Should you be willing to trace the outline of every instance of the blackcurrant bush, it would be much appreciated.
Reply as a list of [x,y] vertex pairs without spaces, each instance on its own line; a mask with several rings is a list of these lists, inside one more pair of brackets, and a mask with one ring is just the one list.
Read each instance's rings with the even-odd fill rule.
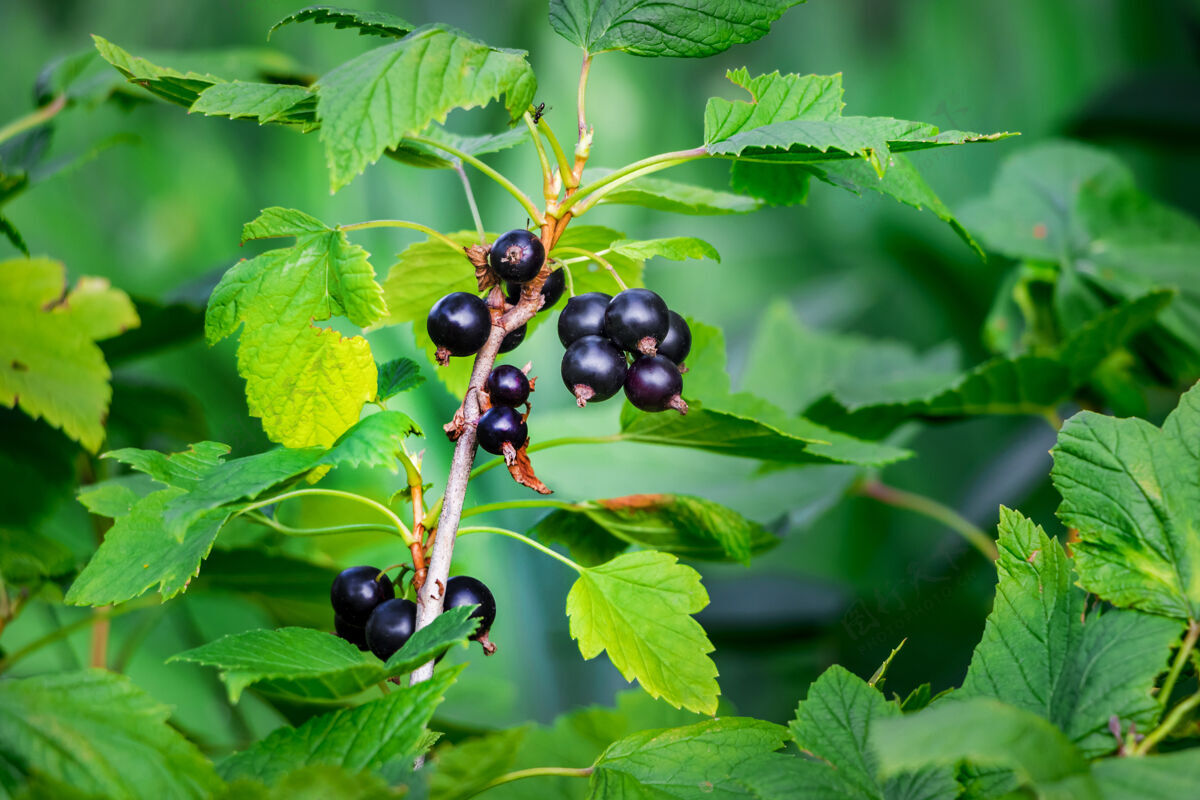
[[444,349],[454,356],[468,356],[477,352],[487,340],[492,326],[491,316],[484,300],[477,296],[466,292],[453,292],[439,299],[432,308],[427,319],[427,330],[431,339],[439,349]]
[[378,658],[385,661],[404,645],[416,630],[417,605],[408,599],[396,598],[383,602],[372,612],[365,627],[365,636],[368,647]]
[[569,299],[558,320],[558,335],[564,347],[568,347],[583,337],[592,335],[605,336],[604,322],[605,312],[612,298],[610,295],[600,292],[589,292]]
[[606,334],[627,351],[653,355],[668,332],[670,321],[667,305],[655,292],[636,288],[622,291],[612,299],[605,311],[604,324]]
[[368,649],[365,637],[365,629],[361,626],[355,626],[348,623],[340,616],[335,614],[334,621],[334,625],[337,636],[353,644],[363,651]]
[[[565,289],[565,269],[561,267],[550,272],[542,286],[541,293],[544,299],[540,311],[548,310],[558,302]],[[506,285],[506,299],[508,303],[515,304],[519,301],[522,288],[522,284],[510,281]]]
[[448,610],[455,607],[467,605],[475,605],[479,606],[471,613],[471,618],[480,620],[477,630],[470,638],[477,641],[486,637],[496,618],[496,604],[492,592],[480,581],[470,576],[456,576],[449,579],[446,584],[444,599],[444,609]]
[[492,270],[503,280],[524,283],[536,277],[545,262],[545,252],[543,244],[535,234],[523,229],[516,229],[502,235],[493,243],[488,258]]
[[680,396],[682,388],[682,378],[676,364],[663,356],[646,356],[638,359],[629,367],[624,384],[625,394],[632,404],[643,411],[656,412],[674,408],[682,413],[687,413],[687,406]]
[[561,372],[564,383],[570,392],[576,397],[578,405],[582,408],[589,401],[602,401],[610,398],[620,390],[626,379],[626,359],[624,353],[606,337],[597,335],[588,335],[577,340],[567,348],[562,361]]
[[669,311],[669,327],[667,333],[658,346],[657,354],[666,357],[678,365],[682,363],[690,352],[692,342],[690,329],[683,317],[674,311]]
[[506,334],[500,345],[498,352],[503,353],[510,352],[520,345],[525,337],[527,331],[526,324],[523,324]]
[[488,378],[486,385],[492,404],[515,407],[527,402],[531,390],[529,380],[523,371],[512,365],[504,364],[494,368]]
[[495,405],[479,418],[477,426],[477,442],[487,452],[498,455],[503,455],[503,445],[508,442],[515,448],[520,448],[528,438],[527,425],[518,411],[511,407],[503,405]]
[[392,581],[377,568],[372,566],[355,566],[343,570],[334,580],[331,587],[331,603],[335,614],[345,623],[354,627],[363,627],[374,609],[381,603],[396,596]]

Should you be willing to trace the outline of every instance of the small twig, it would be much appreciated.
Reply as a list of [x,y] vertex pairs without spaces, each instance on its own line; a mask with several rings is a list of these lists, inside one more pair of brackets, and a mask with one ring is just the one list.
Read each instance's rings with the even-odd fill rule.
[[555,559],[576,571],[582,573],[584,568],[569,558],[560,554],[546,546],[524,535],[512,530],[491,526],[474,526],[459,529],[458,535],[463,536],[475,533],[491,533],[496,534],[517,540]]
[[477,158],[447,144],[423,137],[410,137],[411,141],[450,153],[458,158],[463,162],[471,165],[500,185],[514,197],[522,206],[533,220],[537,221],[539,225],[543,224],[544,218],[531,199],[506,177]]
[[558,192],[554,184],[554,175],[537,129],[528,110],[522,117],[530,133],[531,139],[535,147],[538,157],[543,179],[543,193],[548,209],[557,198]]
[[465,195],[473,218],[480,245],[486,244],[486,233],[472,188],[469,179],[460,161],[454,161],[454,168],[460,179],[464,188]]
[[995,541],[982,530],[966,519],[953,509],[925,496],[897,489],[886,485],[876,479],[870,479],[862,482],[851,491],[898,508],[902,508],[922,514],[940,522],[961,535],[973,546],[989,559],[994,561],[999,557]]
[[579,181],[574,175],[571,164],[561,146],[551,127],[546,120],[542,119],[537,124],[538,129],[546,139],[554,153],[560,176],[568,190],[572,189],[578,186]]
[[406,228],[422,232],[443,242],[460,254],[464,253],[463,246],[436,230],[422,224],[403,220],[374,220],[364,222],[339,226],[341,231],[352,231],[386,227]]
[[584,249],[572,246],[560,246],[556,248],[556,252],[573,252],[578,253],[595,262],[607,270],[621,289],[625,291],[628,287],[618,273],[611,263],[598,254]]
[[1158,696],[1160,707],[1165,710],[1170,701],[1171,696],[1177,681],[1193,650],[1200,636],[1200,623],[1194,620],[1189,620],[1187,631]]
[[1187,713],[1200,704],[1200,692],[1187,697],[1174,707],[1163,721],[1143,739],[1131,753],[1136,756],[1144,756],[1176,727],[1183,719]]
[[355,493],[338,490],[315,488],[307,488],[282,493],[253,502],[244,507],[233,516],[236,517],[266,506],[273,505],[284,500],[305,496],[330,496],[355,501],[375,509],[389,518],[396,533],[409,545],[414,541],[413,535],[404,523],[391,509],[379,502]]
[[67,101],[67,94],[60,94],[48,103],[23,117],[12,122],[0,129],[0,144],[19,134],[36,127],[50,120],[66,107]]
[[593,767],[578,768],[556,767],[537,767],[509,772],[494,779],[476,791],[463,797],[475,796],[495,787],[515,781],[535,777],[548,777],[552,776],[565,777],[590,777],[594,771]]

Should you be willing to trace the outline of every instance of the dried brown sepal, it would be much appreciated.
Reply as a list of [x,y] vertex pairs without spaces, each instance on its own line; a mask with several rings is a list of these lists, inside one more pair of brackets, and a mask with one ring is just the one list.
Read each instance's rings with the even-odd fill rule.
[[657,348],[659,344],[658,340],[653,337],[645,337],[638,341],[637,347],[639,352],[648,356],[653,356],[657,354]]
[[576,384],[573,389],[573,393],[576,398],[578,407],[583,408],[587,406],[587,401],[593,398],[595,394],[594,390],[589,386],[582,384]]
[[678,369],[681,374],[685,374],[690,371],[686,364],[682,362],[678,365]]
[[[506,306],[506,300],[503,292],[501,286],[497,284],[493,284],[486,300],[486,304],[493,312],[493,319],[495,320],[500,312],[503,312]],[[481,285],[481,289],[486,288]]]
[[481,412],[489,411],[493,404],[490,399],[490,394],[485,387],[480,387],[477,393],[477,400]]
[[488,636],[489,632],[485,632],[481,633],[476,640],[480,643],[483,649],[485,656],[492,656],[497,650],[497,645],[491,642]]
[[445,424],[443,428],[449,440],[453,442],[458,440],[464,431],[466,426],[466,421],[461,405],[456,411],[451,421]]
[[686,415],[689,409],[687,404],[680,395],[674,395],[668,402],[668,407],[677,410],[682,415]]
[[528,440],[519,449],[506,442],[503,446],[504,458],[509,471],[516,482],[541,494],[552,494],[551,490],[536,476],[527,453]]
[[479,290],[481,291],[497,285],[499,281],[497,277],[490,268],[488,261],[490,246],[484,245],[473,245],[464,248],[467,258],[475,268],[475,274]]
[[447,348],[439,346],[436,351],[435,356],[437,363],[441,366],[447,366],[451,357],[451,353]]
[[537,380],[537,376],[530,378],[529,377],[528,381],[531,393],[536,391],[535,385]]

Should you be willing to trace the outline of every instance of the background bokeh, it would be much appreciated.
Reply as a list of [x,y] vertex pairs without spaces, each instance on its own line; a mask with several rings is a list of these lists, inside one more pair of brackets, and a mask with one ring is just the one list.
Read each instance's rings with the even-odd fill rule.
[[[738,94],[723,78],[725,70],[844,73],[848,112],[926,120],[950,129],[1021,131],[1017,140],[919,154],[915,163],[952,208],[986,191],[1001,159],[1032,143],[1066,135],[1109,147],[1132,167],[1142,188],[1163,201],[1200,215],[1200,3],[1183,0],[1019,0],[987,4],[934,0],[815,0],[788,13],[766,39],[703,61],[600,56],[593,67],[588,106],[596,134],[592,163],[607,166],[697,144],[705,98]],[[994,572],[953,533],[926,518],[843,495],[843,468],[813,467],[758,474],[757,463],[686,451],[621,444],[557,449],[534,456],[539,475],[566,500],[648,491],[681,491],[718,500],[782,533],[784,544],[751,566],[701,567],[713,603],[700,617],[712,639],[725,697],[741,712],[779,721],[789,718],[809,681],[833,661],[867,676],[902,638],[908,641],[889,673],[888,688],[903,694],[927,679],[940,689],[960,680],[989,606]],[[63,260],[72,275],[101,275],[137,297],[202,305],[222,271],[257,247],[238,248],[239,228],[265,206],[298,207],[332,224],[384,217],[415,219],[447,232],[472,226],[460,185],[452,172],[415,170],[386,160],[332,196],[317,136],[196,115],[155,102],[123,110],[110,104],[67,112],[54,137],[54,153],[74,153],[109,135],[129,131],[139,138],[35,189],[4,209],[35,252]],[[634,208],[602,207],[588,216],[636,238],[694,234],[714,243],[723,261],[649,264],[645,280],[676,309],[724,329],[736,387],[764,307],[783,297],[811,327],[899,339],[923,350],[951,342],[969,365],[985,358],[979,329],[1007,262],[982,262],[938,219],[875,196],[860,198],[820,184],[805,206],[720,218],[675,217]],[[225,632],[286,622],[330,627],[324,584],[332,566],[403,560],[391,542],[343,537],[282,544],[256,561],[217,552],[192,590],[167,606],[132,613],[114,623],[112,661],[158,698],[176,707],[176,723],[216,753],[308,711],[276,707],[250,695],[231,708],[214,673],[164,659]],[[442,730],[537,721],[589,702],[608,703],[624,683],[605,659],[583,663],[561,612],[571,577],[557,564],[510,541],[464,539],[455,566],[486,581],[499,597],[498,656],[470,667],[438,713]],[[164,63],[187,68],[187,51],[264,46],[267,27],[299,4],[280,0],[189,2],[0,0],[0,122],[27,114],[37,73],[48,60],[90,47],[88,34],[98,33],[136,54],[173,53]],[[1053,531],[1056,498],[1046,479],[1053,433],[1042,419],[989,418],[905,431],[918,457],[884,472],[888,483],[932,496],[989,529],[1000,504],[1019,507]],[[231,340],[209,349],[200,339],[198,317],[195,338],[118,367],[109,443],[175,449],[203,437],[228,442],[240,456],[269,447],[257,420],[248,416]],[[545,2],[414,2],[358,4],[390,10],[416,22],[445,20],[493,44],[529,50],[551,123],[565,141],[573,126],[578,54],[547,25]],[[617,430],[617,403],[578,409],[557,386],[560,345],[546,324],[513,357],[545,377],[530,428],[534,439]],[[270,43],[318,74],[379,42],[325,26],[298,25],[278,31]],[[434,379],[391,402],[428,430],[426,472],[439,492],[451,447],[436,433],[456,405]],[[92,523],[68,494],[40,526],[84,559],[94,545]],[[9,650],[87,612],[39,602],[5,633]],[[522,226],[525,214],[504,192],[475,175],[473,181],[489,230]],[[86,664],[87,637],[81,634],[21,662],[18,675]],[[415,233],[372,230],[358,235],[381,277]],[[536,159],[529,148],[492,156],[492,162],[536,195]],[[419,354],[404,326],[370,333],[377,360]],[[403,481],[390,473],[335,475],[337,484],[386,499]],[[302,525],[353,521],[358,511],[314,501],[288,511]],[[471,487],[472,503],[511,498],[523,493],[498,469]],[[498,129],[502,114],[491,108],[452,114],[449,127],[467,134]],[[670,175],[722,189],[727,169],[699,163]],[[520,530],[537,519],[535,512],[511,512],[496,522]],[[16,254],[0,241],[0,259]]]

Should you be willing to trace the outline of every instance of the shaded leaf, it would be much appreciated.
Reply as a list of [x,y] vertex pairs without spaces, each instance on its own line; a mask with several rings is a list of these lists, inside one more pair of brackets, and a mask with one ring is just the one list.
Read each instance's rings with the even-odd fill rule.
[[[438,125],[433,125],[423,133],[424,137],[445,143],[466,154],[477,156],[499,152],[526,143],[529,139],[529,129],[523,125],[495,134],[476,136],[465,136],[453,133]],[[461,163],[459,159],[444,151],[405,138],[396,146],[386,151],[387,156],[403,163],[422,168],[450,169]]]
[[432,755],[432,766],[435,771],[430,778],[429,794],[431,800],[465,800],[483,791],[491,781],[509,770],[528,729],[520,727],[470,739],[455,745],[446,744],[437,748]]
[[[739,194],[730,193],[653,177],[639,178],[603,195],[597,203],[630,205],[688,215],[722,215],[748,213],[759,209],[762,205],[761,201]],[[597,168],[587,168],[582,179],[587,184],[611,171]]]
[[1092,771],[1103,800],[1124,800],[1135,797],[1145,800],[1173,800],[1188,796],[1200,782],[1200,751],[1193,749],[1145,758],[1121,758],[1099,761],[1093,765]]
[[426,380],[416,362],[407,358],[398,358],[378,366],[378,384],[376,400],[382,402],[398,394],[420,386]]
[[360,35],[370,35],[396,38],[400,38],[411,32],[414,28],[412,24],[395,15],[382,11],[370,11],[342,8],[319,4],[306,7],[279,20],[268,30],[268,39],[278,29],[289,24],[310,21],[316,24],[333,24],[337,29],[350,28],[356,29]]
[[240,81],[230,81],[215,84],[203,90],[190,107],[189,113],[200,113],[210,116],[224,116],[232,119],[243,118],[254,118],[261,124],[273,123],[296,124],[305,132],[316,129],[316,96],[309,87],[289,84],[255,83]]

